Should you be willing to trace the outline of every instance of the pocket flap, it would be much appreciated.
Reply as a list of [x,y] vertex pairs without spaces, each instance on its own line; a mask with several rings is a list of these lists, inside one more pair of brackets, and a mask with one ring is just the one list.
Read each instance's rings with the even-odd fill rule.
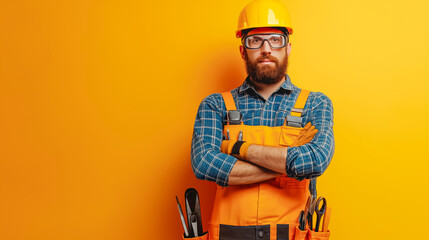
[[281,132],[279,141],[279,145],[288,146],[289,146],[295,141],[297,137],[300,133],[303,128],[300,128],[288,126],[282,126],[281,128]]

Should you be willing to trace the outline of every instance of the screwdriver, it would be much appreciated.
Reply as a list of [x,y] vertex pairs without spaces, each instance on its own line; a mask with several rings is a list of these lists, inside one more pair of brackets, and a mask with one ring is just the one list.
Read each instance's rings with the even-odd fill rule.
[[188,237],[189,235],[188,229],[187,229],[185,220],[182,210],[181,206],[178,200],[178,199],[176,195],[176,199],[179,212],[181,220],[185,233],[185,237]]

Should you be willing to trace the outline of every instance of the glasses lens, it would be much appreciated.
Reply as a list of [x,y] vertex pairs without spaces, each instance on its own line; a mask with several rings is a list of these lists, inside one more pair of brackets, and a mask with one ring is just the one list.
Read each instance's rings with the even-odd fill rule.
[[264,38],[258,35],[251,35],[253,36],[249,36],[245,39],[245,43],[246,47],[253,49],[256,49],[261,47],[263,43]]
[[285,46],[287,42],[286,37],[285,35],[279,34],[269,34],[265,35],[253,35],[247,36],[244,40],[244,44],[246,48],[253,49],[259,49],[264,44],[265,40],[267,40],[272,48],[281,48]]
[[285,37],[282,35],[271,35],[268,39],[269,42],[272,48],[277,48],[284,47],[285,45]]

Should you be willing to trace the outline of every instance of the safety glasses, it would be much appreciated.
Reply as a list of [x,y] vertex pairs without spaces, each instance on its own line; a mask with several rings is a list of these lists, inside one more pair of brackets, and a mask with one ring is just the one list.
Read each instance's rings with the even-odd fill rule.
[[272,49],[277,49],[285,47],[288,41],[288,36],[284,34],[253,34],[255,35],[250,35],[243,38],[242,40],[242,44],[248,49],[258,49],[262,47],[265,41],[267,41]]

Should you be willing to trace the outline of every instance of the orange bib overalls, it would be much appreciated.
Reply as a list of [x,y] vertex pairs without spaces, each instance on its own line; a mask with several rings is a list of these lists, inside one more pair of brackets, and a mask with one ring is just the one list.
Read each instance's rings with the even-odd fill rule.
[[[308,233],[297,230],[299,213],[305,208],[306,200],[310,194],[309,189],[310,180],[306,179],[301,181],[283,175],[277,178],[254,184],[229,186],[225,187],[217,186],[217,190],[210,224],[208,238],[214,240],[293,240],[310,239]],[[269,146],[279,146],[290,147],[303,128],[288,126],[286,119],[285,124],[277,127],[241,125],[225,125],[223,130],[224,136],[229,136],[231,140],[237,140],[241,130],[242,140],[251,143]],[[308,96],[310,92],[302,89],[289,116],[300,118]],[[231,92],[222,93],[227,111],[237,110]],[[208,239],[206,235],[195,239]],[[327,238],[310,238],[313,239],[329,239]]]

